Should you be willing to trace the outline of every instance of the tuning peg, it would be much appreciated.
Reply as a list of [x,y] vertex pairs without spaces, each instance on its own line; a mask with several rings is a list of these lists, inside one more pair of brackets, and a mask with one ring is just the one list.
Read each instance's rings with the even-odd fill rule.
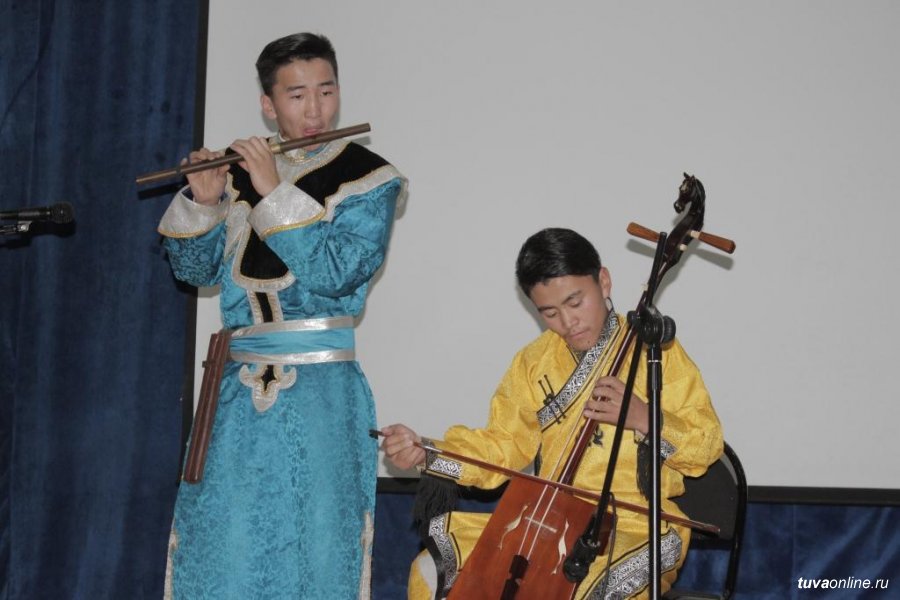
[[[690,231],[691,237],[708,244],[726,253],[731,254],[735,251],[736,247],[735,242],[729,239],[700,231]],[[632,222],[627,226],[627,233],[648,241],[655,242],[659,240],[659,233],[654,231],[639,224]]]

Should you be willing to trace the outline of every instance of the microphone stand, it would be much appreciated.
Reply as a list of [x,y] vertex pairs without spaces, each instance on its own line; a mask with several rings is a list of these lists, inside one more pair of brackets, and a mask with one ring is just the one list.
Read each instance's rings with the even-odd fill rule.
[[[658,281],[652,277],[647,292],[646,302],[636,311],[630,312],[628,316],[630,323],[637,335],[638,345],[642,342],[647,345],[647,395],[650,421],[647,435],[650,445],[650,491],[648,516],[649,526],[649,584],[650,598],[660,598],[661,556],[661,458],[661,408],[660,403],[662,387],[661,345],[675,338],[675,323],[671,318],[661,315],[653,304]],[[667,237],[666,232],[660,232],[655,255],[653,272],[658,274]]]
[[647,347],[647,390],[650,420],[647,436],[649,442],[651,467],[650,480],[651,485],[648,516],[649,524],[649,562],[650,598],[660,598],[661,558],[661,434],[661,409],[660,402],[663,383],[661,362],[662,354],[662,344],[675,338],[675,323],[671,318],[661,315],[653,305],[648,304],[642,307],[638,313],[631,313],[632,325],[637,332],[639,338]]
[[0,235],[9,235],[28,232],[31,225],[33,221],[21,221],[14,224],[9,224],[0,226]]

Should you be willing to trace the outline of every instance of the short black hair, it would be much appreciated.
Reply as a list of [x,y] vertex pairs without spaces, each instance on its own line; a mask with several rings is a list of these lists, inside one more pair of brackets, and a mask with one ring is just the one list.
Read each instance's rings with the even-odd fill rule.
[[591,275],[597,280],[602,265],[598,252],[588,240],[573,230],[562,228],[547,228],[534,234],[527,239],[520,250],[516,263],[516,275],[520,288],[528,297],[535,285],[556,277],[572,275],[577,276]]
[[338,68],[335,50],[329,40],[324,36],[305,32],[282,37],[267,44],[260,54],[256,62],[256,67],[261,86],[266,95],[271,96],[272,90],[276,80],[276,73],[279,68],[296,60],[311,60],[320,58],[330,62],[336,79],[338,75]]

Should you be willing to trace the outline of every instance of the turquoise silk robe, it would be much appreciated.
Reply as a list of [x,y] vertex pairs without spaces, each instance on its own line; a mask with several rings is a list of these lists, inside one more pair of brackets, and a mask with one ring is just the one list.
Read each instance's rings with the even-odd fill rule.
[[352,321],[363,309],[369,281],[383,263],[397,200],[405,188],[405,179],[393,166],[361,146],[341,139],[306,155],[301,151],[275,156],[281,183],[268,197],[260,198],[243,168],[232,165],[222,202],[212,207],[193,203],[188,187],[175,197],[159,226],[176,278],[196,286],[221,285],[220,304],[223,326],[247,334],[233,338],[225,369],[203,479],[197,484],[181,482],[174,514],[166,581],[167,598],[368,599],[378,444],[367,435],[376,422],[372,394],[353,353]]

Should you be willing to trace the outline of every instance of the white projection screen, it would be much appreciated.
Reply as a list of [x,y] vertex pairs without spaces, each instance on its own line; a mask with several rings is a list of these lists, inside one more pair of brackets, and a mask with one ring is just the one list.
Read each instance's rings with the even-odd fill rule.
[[[373,131],[357,139],[392,162],[410,179],[409,194],[395,221],[389,256],[373,285],[357,330],[357,354],[376,396],[379,425],[403,421],[424,435],[439,437],[450,424],[483,425],[490,395],[516,350],[540,333],[540,323],[515,286],[514,259],[525,237],[546,226],[573,227],[595,243],[612,274],[614,301],[621,312],[633,309],[651,268],[652,246],[625,233],[629,221],[667,232],[677,219],[672,207],[684,171],[702,180],[707,192],[705,231],[736,240],[733,256],[695,244],[667,279],[656,306],[676,321],[680,339],[704,373],[728,440],[742,458],[751,486],[899,489],[900,471],[894,446],[900,415],[895,356],[900,326],[893,315],[900,173],[900,3],[881,1],[720,2],[579,2],[467,1],[318,2],[213,0],[210,4],[204,144],[221,149],[234,139],[273,131],[261,116],[254,62],[265,42],[293,32],[311,31],[328,35],[338,51],[342,100],[339,128],[369,122]],[[205,351],[209,333],[219,327],[215,289],[202,291],[198,309],[197,353]],[[410,476],[381,464],[381,477]]]

